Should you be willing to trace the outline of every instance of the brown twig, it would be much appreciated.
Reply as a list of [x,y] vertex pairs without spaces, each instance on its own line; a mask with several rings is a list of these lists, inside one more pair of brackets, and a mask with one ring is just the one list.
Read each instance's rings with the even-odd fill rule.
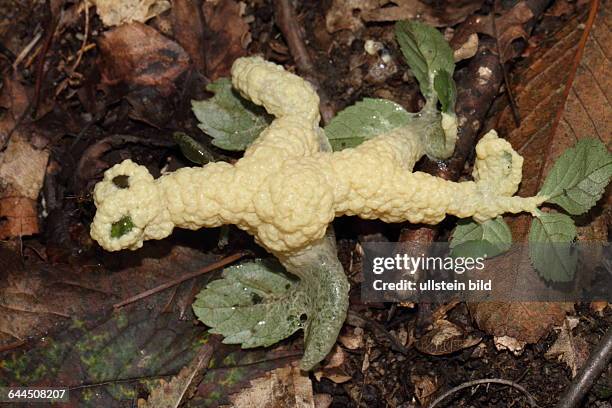
[[584,364],[583,368],[580,372],[574,379],[560,399],[557,408],[574,408],[579,406],[582,400],[591,388],[600,375],[608,366],[612,358],[612,329],[610,327],[595,349],[591,353],[588,360]]
[[40,102],[41,92],[45,71],[44,67],[47,54],[51,46],[54,35],[59,24],[59,18],[54,15],[53,11],[50,11],[51,15],[49,24],[46,30],[45,37],[41,51],[38,57],[39,58],[36,67],[36,75],[35,90],[31,110],[32,117],[36,114]]
[[314,86],[320,98],[320,112],[324,124],[328,123],[335,114],[335,110],[327,93],[321,85],[316,68],[308,51],[302,33],[302,29],[298,22],[295,10],[290,0],[275,0],[274,3],[276,22],[284,37],[287,42],[289,49],[295,61],[297,68],[301,75],[311,82]]
[[482,384],[496,383],[505,385],[510,386],[522,392],[526,396],[531,407],[538,407],[538,406],[535,400],[531,395],[524,387],[513,381],[495,378],[490,379],[484,379],[469,381],[461,384],[449,390],[433,401],[429,408],[433,408],[446,398],[452,394],[460,390],[474,386]]
[[247,252],[239,252],[229,256],[211,264],[195,272],[187,274],[175,279],[131,297],[113,305],[115,309],[119,308],[142,299],[191,279],[225,266],[232,263],[241,258],[247,255]]

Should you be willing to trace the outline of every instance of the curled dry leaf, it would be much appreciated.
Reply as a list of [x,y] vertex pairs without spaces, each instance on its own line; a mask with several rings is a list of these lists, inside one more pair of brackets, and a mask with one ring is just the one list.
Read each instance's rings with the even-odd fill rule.
[[415,394],[421,405],[425,407],[429,405],[433,396],[438,390],[440,386],[436,377],[431,376],[427,375],[419,375],[413,374],[410,376],[410,380],[414,386]]
[[523,352],[524,348],[527,343],[524,341],[519,340],[513,337],[507,336],[495,336],[494,339],[494,344],[497,350],[507,350],[518,356]]
[[314,373],[315,377],[319,382],[323,377],[327,378],[337,384],[344,383],[352,379],[352,376],[347,374],[348,370],[345,370],[346,358],[346,354],[342,348],[336,345],[324,362],[323,366]]
[[[514,40],[522,39],[527,39],[528,35],[524,28],[526,23],[534,16],[532,11],[528,6],[526,2],[518,2],[515,6],[508,10],[501,12],[498,16],[493,13],[484,16],[476,15],[470,16],[457,32],[451,41],[451,46],[456,50],[467,41],[469,37],[477,33],[485,34],[498,39],[501,54],[500,59],[505,62],[519,55],[513,47]],[[495,28],[493,25],[493,18],[495,18]]]
[[482,337],[469,335],[466,331],[457,325],[447,320],[439,320],[434,323],[434,327],[423,336],[419,340],[416,344],[416,348],[421,352],[432,355],[441,355],[450,354],[462,349],[474,346],[482,340]]
[[103,34],[99,41],[99,46],[102,58],[102,70],[103,82],[110,85],[114,85],[122,82],[134,86],[153,86],[164,96],[168,96],[175,89],[174,82],[189,66],[189,57],[183,48],[175,42],[167,38],[151,27],[141,23],[132,23],[118,27]]
[[338,339],[341,344],[345,347],[350,350],[355,350],[364,347],[364,339],[363,337],[364,333],[363,329],[359,327],[355,327],[354,329],[348,328],[345,333],[340,334]]
[[312,389],[312,384],[307,374],[303,374],[296,363],[286,367],[278,368],[268,373],[262,377],[251,381],[251,387],[243,389],[241,392],[230,396],[231,403],[231,407],[236,408],[267,407],[272,408],[306,408],[314,407],[314,397]]
[[454,61],[457,62],[467,59],[472,58],[476,53],[478,49],[478,43],[479,45],[478,36],[476,33],[471,33],[468,37],[466,41],[458,48],[454,49],[453,53]]
[[354,32],[364,27],[364,22],[384,22],[415,19],[417,17],[428,24],[436,26],[452,26],[463,21],[468,16],[481,8],[483,0],[462,0],[450,2],[446,2],[441,6],[432,6],[427,1],[411,0],[334,0],[326,15],[326,29],[331,33],[345,29]]
[[[537,193],[548,171],[558,156],[579,139],[587,137],[599,137],[605,145],[610,146],[612,135],[612,107],[607,100],[612,92],[612,82],[608,74],[612,69],[609,57],[612,53],[612,42],[599,40],[612,36],[605,19],[610,15],[610,4],[605,3],[598,9],[585,10],[543,41],[544,46],[519,65],[511,79],[521,120],[520,128],[515,127],[510,106],[506,107],[498,117],[498,122],[495,126],[524,158],[523,177],[518,196],[531,196]],[[523,342],[534,343],[564,320],[567,311],[574,309],[570,304],[545,302],[518,302],[512,303],[489,302],[469,305],[472,315],[480,328],[498,337],[508,336]],[[509,220],[514,242],[526,242],[532,217],[524,215]]]
[[587,343],[584,338],[572,335],[572,330],[578,325],[579,319],[575,317],[567,317],[564,323],[559,329],[559,333],[556,341],[544,355],[548,358],[556,358],[560,361],[564,362],[572,371],[572,379],[577,373],[586,361],[589,355],[589,348]]
[[220,0],[215,2],[205,1],[202,7],[205,24],[205,41],[206,69],[208,77],[213,81],[221,77],[229,76],[231,67],[235,59],[246,55],[246,49],[251,40],[249,25],[245,21],[243,17],[244,11],[244,3],[239,3],[234,0]]
[[145,22],[151,18],[160,14],[170,8],[170,2],[167,0],[88,0],[96,6],[97,13],[100,17],[105,26],[118,26],[122,24],[134,22]]
[[43,181],[49,155],[49,151],[36,149],[18,132],[14,132],[6,148],[0,155],[0,239],[35,234],[39,231],[38,220],[37,200]]

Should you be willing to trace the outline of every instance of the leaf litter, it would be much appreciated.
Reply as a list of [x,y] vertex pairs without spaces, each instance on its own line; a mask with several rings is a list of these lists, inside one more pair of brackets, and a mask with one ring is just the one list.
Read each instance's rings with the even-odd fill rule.
[[[71,255],[67,264],[49,264],[45,246],[37,243],[38,237],[56,237],[44,219],[35,219],[44,235],[23,238],[23,251],[8,249],[13,255],[2,256],[1,287],[0,341],[9,348],[31,336],[45,336],[0,354],[1,368],[13,378],[45,363],[49,370],[42,378],[59,378],[77,387],[107,378],[114,384],[75,389],[78,402],[93,401],[110,407],[122,397],[134,400],[147,395],[163,380],[169,385],[204,347],[199,342],[186,346],[187,339],[205,338],[202,327],[187,322],[192,297],[207,279],[190,282],[157,295],[123,311],[104,323],[110,304],[213,261],[214,256],[206,254],[216,249],[216,230],[204,235],[204,242],[188,237],[188,247],[172,248],[177,242],[145,249],[146,255],[101,256],[88,240],[86,224],[91,208],[86,189],[76,194],[71,177],[74,159],[86,148],[112,133],[136,133],[141,139],[119,139],[100,155],[101,164],[109,165],[131,155],[156,170],[184,165],[181,150],[137,141],[145,138],[170,140],[175,129],[209,146],[189,111],[190,101],[206,99],[205,83],[226,76],[234,58],[254,51],[273,54],[269,45],[285,46],[274,27],[272,10],[254,7],[255,2],[205,1],[197,12],[190,3],[175,1],[172,9],[160,14],[156,8],[138,11],[143,19],[117,26],[114,43],[104,45],[104,37],[113,32],[92,15],[89,29],[77,18],[52,39],[47,52],[40,41],[23,61],[23,77],[11,85],[9,75],[3,75],[0,126],[0,142],[23,143],[34,158],[37,152],[48,154],[59,177],[36,183],[34,215],[39,215],[42,192],[48,209],[59,208],[69,236],[86,255]],[[496,317],[473,311],[480,328],[501,338],[507,334],[540,343],[525,347],[522,356],[510,359],[493,351],[490,336],[477,347],[490,364],[465,359],[474,352],[473,346],[451,353],[443,360],[414,353],[407,357],[394,352],[383,335],[373,342],[371,329],[357,327],[365,340],[354,341],[327,366],[331,377],[343,373],[354,378],[334,386],[329,379],[299,378],[287,364],[301,354],[291,341],[271,350],[240,351],[230,346],[218,346],[204,378],[193,390],[192,402],[214,407],[213,396],[219,396],[228,404],[250,388],[250,380],[257,376],[278,378],[261,389],[274,389],[292,405],[299,398],[311,404],[331,398],[337,404],[389,402],[396,405],[413,397],[426,399],[435,389],[464,380],[466,360],[481,376],[497,375],[517,378],[526,366],[532,371],[523,380],[553,391],[562,389],[566,376],[557,363],[544,361],[530,347],[552,344],[553,338],[543,329],[558,325],[568,310],[562,305],[523,305],[515,310],[499,308]],[[488,11],[481,1],[465,1],[434,12],[423,3],[399,2],[389,3],[358,1],[334,24],[345,25],[335,37],[318,36],[330,47],[321,47],[310,31],[327,31],[325,20],[339,3],[326,10],[302,4],[298,8],[315,61],[334,85],[330,88],[344,105],[362,97],[388,96],[415,112],[415,79],[402,79],[403,66],[374,89],[362,81],[351,91],[340,63],[332,69],[320,61],[344,61],[364,48],[341,48],[348,30],[356,41],[369,38],[381,41],[393,54],[398,52],[383,24],[423,9],[423,19],[447,27]],[[518,66],[519,76],[514,81],[524,119],[521,137],[513,129],[506,109],[499,117],[499,126],[533,157],[538,157],[532,144],[549,145],[528,131],[536,129],[534,111],[543,118],[547,112],[532,104],[520,87],[538,88],[542,95],[532,98],[542,101],[555,84],[565,83],[548,74],[570,65],[565,51],[580,39],[573,10],[560,14],[571,19],[558,37],[531,44],[530,55],[551,43],[563,52],[540,55]],[[572,141],[571,129],[607,135],[605,105],[594,90],[601,88],[606,96],[606,63],[592,38],[606,38],[605,26],[596,21],[564,110],[546,166],[571,143],[562,141],[565,134]],[[43,113],[41,122],[24,117],[23,130],[5,137],[27,110],[37,81],[42,82],[42,89],[53,91],[56,63],[78,53],[84,30],[91,34],[94,47],[85,53],[77,72],[84,78],[71,82]],[[519,1],[514,9],[497,13],[497,28],[504,60],[517,57],[511,44],[526,37],[520,27],[530,19]],[[169,120],[151,118],[153,110],[136,109],[133,97],[126,98],[120,84],[154,90],[138,94],[139,100],[164,98],[170,110]],[[577,235],[605,238],[606,209],[600,214],[588,215]],[[387,324],[393,333],[412,333],[415,328],[412,310],[403,309]],[[166,371],[160,369],[153,348],[169,340],[160,333],[175,333]],[[9,44],[16,56],[35,34],[19,35],[20,43],[0,29],[0,44]],[[93,358],[108,355],[108,350],[118,352],[112,368],[98,366]],[[249,239],[230,231],[230,246],[250,247]],[[146,358],[123,350],[117,345],[135,346],[135,341],[144,346]],[[39,138],[51,138],[53,148],[31,136],[39,123],[54,131],[37,132]],[[383,323],[388,312],[375,306],[365,310]],[[530,161],[524,173],[529,178],[538,174],[538,161]],[[43,74],[35,73],[36,57],[46,53]],[[37,179],[47,171],[41,164],[27,171]],[[451,315],[453,323],[469,315],[463,307]],[[492,32],[484,26],[470,32],[486,39]],[[143,377],[134,383],[120,381],[126,374]],[[528,76],[546,69],[542,83]],[[605,310],[603,316],[593,315],[600,326],[608,323]],[[549,372],[550,381],[533,377],[532,373]],[[146,333],[153,335],[148,349],[140,336]],[[66,364],[54,364],[56,353],[66,357]],[[354,225],[339,231],[356,237]],[[395,389],[401,378],[409,381],[402,390]],[[364,351],[367,355],[367,369],[361,372]],[[95,341],[110,341],[107,351]],[[84,353],[83,344],[100,353]],[[119,334],[119,325],[134,338]],[[138,49],[144,40],[151,48]],[[58,327],[68,327],[63,338]],[[540,403],[548,401],[549,396],[540,395]],[[414,373],[406,377],[407,364]],[[351,307],[364,308],[357,300]],[[356,267],[346,262],[347,271]],[[0,56],[2,69],[7,60]],[[363,11],[354,12],[356,3]],[[578,307],[578,313],[591,315]],[[291,55],[284,59],[291,66]]]

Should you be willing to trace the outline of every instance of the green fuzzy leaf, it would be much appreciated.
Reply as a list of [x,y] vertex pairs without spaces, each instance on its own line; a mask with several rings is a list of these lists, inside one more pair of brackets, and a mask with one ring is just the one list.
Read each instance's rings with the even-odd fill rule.
[[573,279],[577,262],[577,253],[573,250],[572,245],[577,233],[573,220],[568,216],[564,214],[554,213],[541,213],[539,216],[533,219],[529,235],[529,248],[531,261],[533,265],[537,270],[542,278],[548,281],[559,282],[566,282]]
[[238,151],[245,150],[248,146],[272,120],[272,116],[267,114],[264,109],[241,97],[232,87],[231,81],[227,78],[222,78],[208,85],[207,90],[215,93],[212,98],[200,101],[192,101],[192,109],[200,123],[199,128],[213,138],[212,144],[225,150]]
[[[454,71],[454,60],[452,50],[442,34],[436,29],[423,23],[415,21],[399,21],[395,27],[395,33],[402,52],[406,60],[419,83],[421,91],[428,100],[434,98],[434,92],[438,93],[442,102],[442,94],[451,95],[453,90],[445,88],[452,82],[452,75]],[[451,108],[449,103],[452,98],[446,98],[447,109]],[[440,75],[437,88],[435,85],[435,78]],[[450,82],[445,81],[450,78]],[[443,79],[444,75],[448,77]]]
[[182,132],[174,132],[173,137],[175,141],[179,146],[184,156],[191,161],[197,164],[203,165],[215,161],[211,152],[193,138]]
[[457,92],[454,80],[449,72],[445,70],[441,70],[434,76],[434,89],[440,100],[442,111],[448,113],[454,113],[454,109],[456,100]]
[[481,257],[491,258],[509,250],[512,243],[512,237],[510,229],[502,217],[498,217],[480,224],[472,220],[460,220],[452,235],[450,243],[451,253],[452,257],[470,257],[474,258]]
[[283,268],[275,261],[264,261],[260,260],[226,268],[223,273],[223,278],[212,282],[198,294],[192,308],[199,320],[211,327],[210,332],[223,335],[225,344],[241,344],[243,348],[248,348],[271,345],[287,337],[299,329],[303,327],[307,301],[298,286],[298,280],[286,275]]
[[413,120],[414,115],[408,112],[397,103],[383,99],[366,98],[347,108],[336,115],[324,129],[327,136],[334,151],[357,146],[365,141],[383,133],[408,124]]
[[548,175],[538,195],[551,197],[546,202],[557,204],[569,213],[575,215],[584,213],[594,206],[601,197],[612,176],[612,155],[601,141],[589,138],[578,141],[574,147],[566,150],[556,161]]

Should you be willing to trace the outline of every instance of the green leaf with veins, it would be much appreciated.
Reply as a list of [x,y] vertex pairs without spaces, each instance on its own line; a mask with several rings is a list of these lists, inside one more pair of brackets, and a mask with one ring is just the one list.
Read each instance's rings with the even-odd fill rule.
[[192,109],[199,122],[199,128],[213,138],[212,144],[222,149],[234,151],[243,151],[270,123],[273,117],[266,113],[264,109],[241,97],[232,87],[231,81],[227,78],[222,78],[208,85],[206,89],[214,93],[212,98],[200,101],[192,101]]
[[[442,34],[435,28],[416,21],[399,21],[395,26],[395,34],[401,50],[407,62],[419,83],[421,91],[428,101],[435,100],[435,93],[442,99],[442,95],[452,95],[452,89],[446,87],[451,85],[446,80],[450,79],[451,84],[454,70],[454,60],[452,50]],[[443,103],[446,107],[445,111],[454,111],[454,107],[449,104],[452,98],[447,97]],[[435,84],[435,76],[440,76],[437,88]]]
[[400,105],[389,100],[370,98],[366,98],[347,108],[346,108],[336,115],[324,129],[327,136],[334,151],[357,146],[363,142],[376,136],[399,127],[407,125],[414,120],[415,115],[408,112]]
[[212,328],[209,332],[224,335],[224,344],[241,344],[243,348],[248,348],[271,345],[287,337],[299,329],[303,327],[306,310],[306,298],[299,286],[299,280],[288,275],[278,262],[270,260],[259,260],[254,262],[245,263],[227,268],[223,272],[223,278],[210,283],[197,296],[192,308],[199,320]]
[[452,257],[473,257],[471,258],[484,257],[491,258],[509,250],[512,243],[512,237],[510,229],[502,217],[498,217],[479,224],[472,220],[465,219],[458,221],[457,226],[453,232],[450,243],[451,253]]
[[534,266],[542,278],[548,281],[559,282],[566,282],[573,279],[577,263],[577,253],[573,250],[572,245],[577,233],[573,220],[568,215],[557,213],[540,213],[540,215],[534,218],[532,222],[529,234],[529,249],[531,261]]
[[589,138],[578,141],[574,147],[566,150],[556,161],[549,173],[538,195],[543,196],[549,196],[547,202],[557,204],[569,213],[575,215],[583,214],[593,207],[601,197],[612,176],[612,156],[603,143],[597,139]]

